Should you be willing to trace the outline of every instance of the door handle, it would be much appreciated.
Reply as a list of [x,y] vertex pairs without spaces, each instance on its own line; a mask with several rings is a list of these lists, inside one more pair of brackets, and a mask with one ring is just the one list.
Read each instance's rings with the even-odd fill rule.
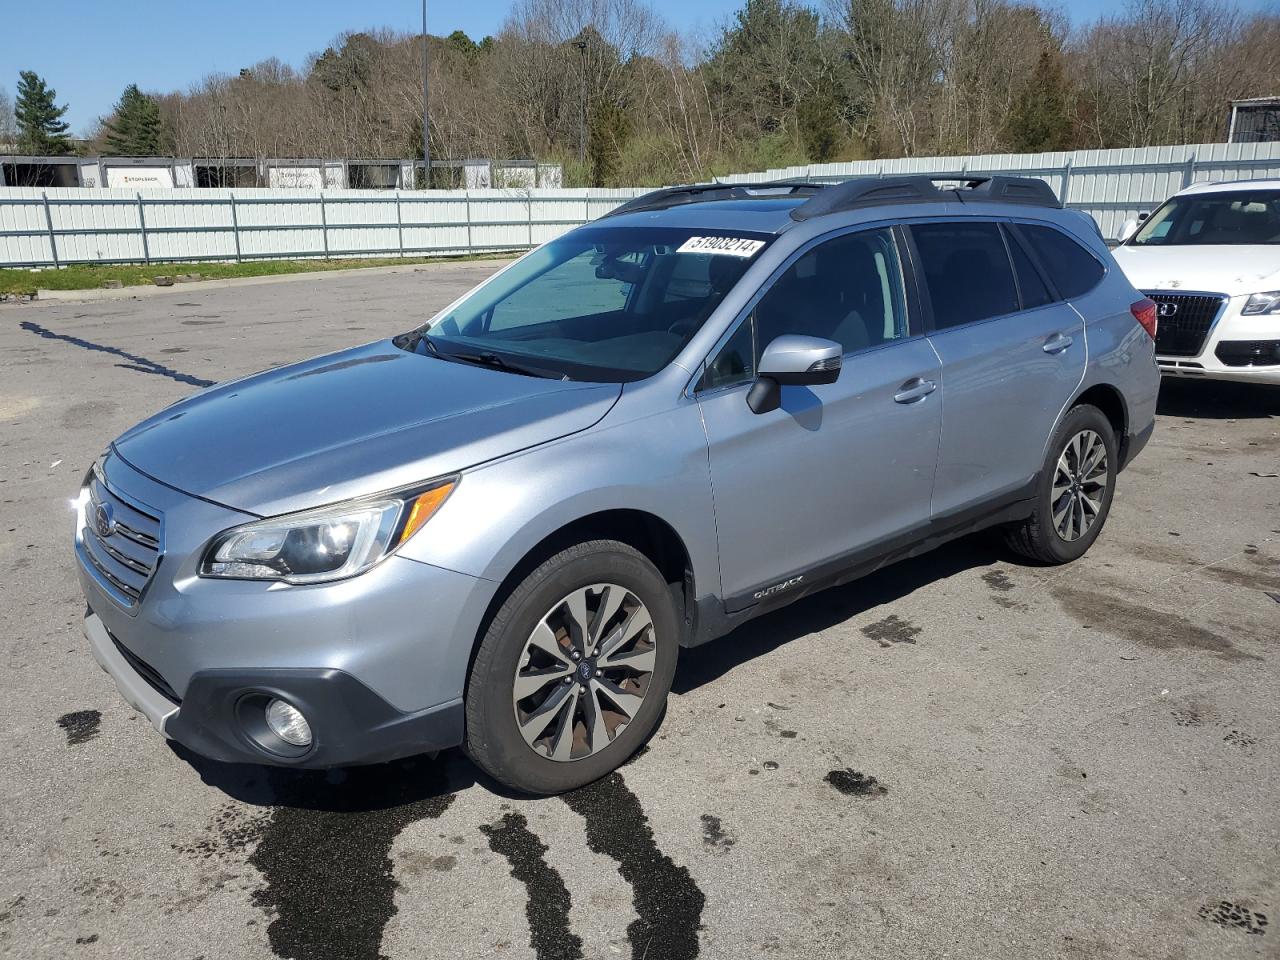
[[917,402],[924,399],[937,388],[936,382],[917,377],[903,383],[894,397],[895,402],[905,404]]
[[1053,354],[1061,353],[1071,346],[1074,341],[1072,337],[1057,331],[1044,342],[1042,348],[1046,353]]

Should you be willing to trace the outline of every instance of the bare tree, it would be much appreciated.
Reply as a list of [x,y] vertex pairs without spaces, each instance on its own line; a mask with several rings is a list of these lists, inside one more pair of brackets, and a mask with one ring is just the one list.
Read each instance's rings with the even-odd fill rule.
[[11,150],[16,147],[17,131],[13,102],[5,88],[0,86],[0,149]]
[[[1269,11],[1246,17],[1228,0],[1133,0],[1113,14],[1071,31],[1063,15],[1035,0],[820,0],[741,0],[741,10],[702,38],[674,32],[641,0],[516,0],[499,36],[476,42],[462,34],[429,38],[432,99],[430,136],[433,156],[556,159],[565,163],[568,183],[633,184],[697,180],[721,173],[829,158],[994,152],[1012,149],[1134,146],[1222,139],[1229,99],[1273,94],[1280,71],[1280,15]],[[416,157],[421,149],[421,35],[370,30],[343,35],[296,67],[270,58],[232,76],[210,75],[186,91],[157,97],[178,154],[208,157]],[[0,102],[0,140],[7,113]],[[588,163],[575,163],[584,147]]]

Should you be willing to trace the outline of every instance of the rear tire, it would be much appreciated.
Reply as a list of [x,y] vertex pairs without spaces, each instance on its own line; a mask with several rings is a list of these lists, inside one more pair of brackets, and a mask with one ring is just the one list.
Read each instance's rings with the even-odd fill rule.
[[1117,443],[1110,421],[1097,407],[1082,404],[1069,410],[1055,430],[1038,483],[1032,516],[1008,531],[1005,541],[1013,551],[1032,560],[1051,565],[1068,563],[1081,557],[1098,537],[1106,521],[1113,497],[1118,464]]
[[597,780],[620,766],[646,742],[662,718],[678,655],[679,617],[670,587],[646,556],[618,541],[598,540],[572,546],[543,562],[506,596],[481,640],[469,677],[466,695],[466,751],[480,768],[507,787],[530,794],[557,794]]

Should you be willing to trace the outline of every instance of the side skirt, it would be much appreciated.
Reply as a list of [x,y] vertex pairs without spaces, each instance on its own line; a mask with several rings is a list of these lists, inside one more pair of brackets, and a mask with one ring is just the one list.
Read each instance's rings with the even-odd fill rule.
[[845,584],[899,561],[924,554],[954,539],[991,527],[1028,518],[1033,510],[1038,477],[1012,494],[944,517],[933,519],[904,533],[810,568],[792,572],[773,583],[721,600],[715,596],[697,600],[694,625],[686,633],[682,646],[698,646],[724,635],[745,622],[828,588]]

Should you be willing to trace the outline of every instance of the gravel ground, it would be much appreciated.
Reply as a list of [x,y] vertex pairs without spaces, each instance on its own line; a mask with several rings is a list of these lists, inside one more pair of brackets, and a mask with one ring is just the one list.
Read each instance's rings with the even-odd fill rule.
[[988,536],[973,537],[771,615],[682,658],[664,726],[647,751],[614,776],[564,798],[530,801],[502,794],[456,752],[378,768],[303,774],[212,764],[166,744],[122,700],[89,655],[79,629],[83,606],[72,570],[70,500],[87,465],[113,435],[197,386],[405,330],[495,268],[494,264],[430,265],[415,272],[203,291],[196,285],[146,300],[0,307],[0,953],[14,957],[332,958],[805,958],[1280,957],[1280,649],[1280,390],[1191,382],[1166,383],[1155,439],[1121,480],[1108,527],[1091,554],[1066,569],[1023,566]]

